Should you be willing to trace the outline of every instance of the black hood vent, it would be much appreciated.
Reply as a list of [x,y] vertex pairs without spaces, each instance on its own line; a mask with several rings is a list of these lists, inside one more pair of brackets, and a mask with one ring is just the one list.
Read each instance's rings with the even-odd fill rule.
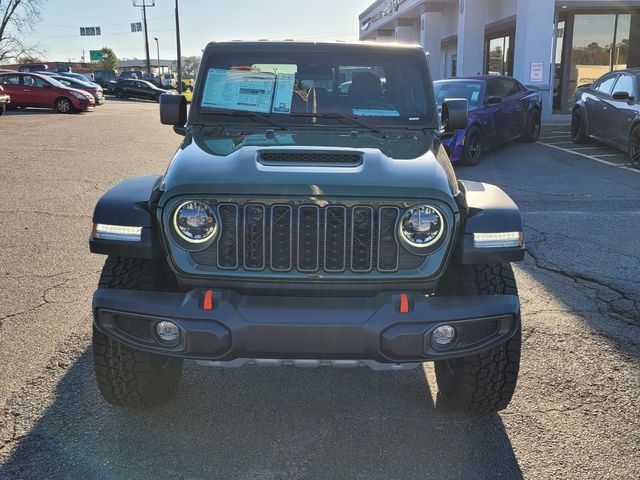
[[361,153],[341,152],[330,152],[324,151],[313,152],[292,150],[290,151],[265,151],[259,152],[258,160],[261,164],[273,166],[283,165],[311,165],[352,167],[361,165],[363,161]]

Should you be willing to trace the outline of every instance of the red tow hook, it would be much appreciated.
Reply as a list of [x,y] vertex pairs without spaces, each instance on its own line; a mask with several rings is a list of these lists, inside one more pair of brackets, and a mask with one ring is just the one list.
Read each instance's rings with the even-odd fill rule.
[[207,311],[210,311],[214,309],[214,304],[213,299],[214,293],[212,290],[208,290],[204,293],[203,302],[203,309]]
[[400,302],[399,311],[404,314],[409,313],[409,302],[407,294],[403,293],[400,296]]

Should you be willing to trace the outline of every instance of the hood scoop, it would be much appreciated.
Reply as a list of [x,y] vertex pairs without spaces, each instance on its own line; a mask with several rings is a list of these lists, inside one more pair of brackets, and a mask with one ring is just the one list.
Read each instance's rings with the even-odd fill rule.
[[316,166],[339,167],[355,167],[360,166],[363,162],[363,154],[355,152],[317,151],[301,151],[297,150],[281,151],[276,151],[270,150],[258,152],[258,162],[267,166]]

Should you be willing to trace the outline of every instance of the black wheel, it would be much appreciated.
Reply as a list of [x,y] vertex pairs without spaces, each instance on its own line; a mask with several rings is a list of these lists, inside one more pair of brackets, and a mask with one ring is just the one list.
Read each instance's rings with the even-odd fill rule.
[[73,107],[71,102],[68,98],[64,97],[59,97],[54,104],[54,110],[59,113],[73,113]]
[[114,93],[114,96],[115,94],[116,98],[123,99],[125,98],[125,94],[124,90],[120,89],[116,89]]
[[154,99],[158,104],[160,102],[160,98],[161,94],[157,94]]
[[523,142],[532,143],[536,142],[539,138],[541,133],[541,113],[539,110],[535,110],[531,115],[527,122],[524,133],[522,138]]
[[630,161],[633,166],[640,169],[640,125],[636,125],[632,130],[630,137],[629,146],[629,151]]
[[482,133],[478,127],[471,127],[466,136],[465,142],[460,160],[460,164],[467,166],[473,166],[478,164],[482,153]]
[[6,106],[4,103],[0,108],[0,116],[4,114],[6,110]]
[[[99,389],[104,399],[112,405],[134,408],[148,407],[162,404],[173,398],[181,375],[183,360],[133,350],[103,334],[93,326],[93,353],[95,374]],[[107,257],[99,283],[99,288],[109,288],[152,291],[157,290],[165,290],[173,286],[173,279],[165,264],[149,260],[117,257]]]
[[[463,413],[477,415],[493,413],[505,409],[509,404],[515,391],[519,369],[521,350],[521,326],[514,336],[502,345],[477,355],[450,360],[435,361],[435,370],[438,387],[437,406]],[[473,295],[518,294],[514,274],[509,264],[496,264],[494,265],[470,265],[452,269],[442,285],[442,295]]]
[[571,130],[572,139],[574,143],[579,144],[585,144],[588,140],[588,136],[586,132],[586,122],[584,114],[581,109],[576,109],[573,113],[572,117]]

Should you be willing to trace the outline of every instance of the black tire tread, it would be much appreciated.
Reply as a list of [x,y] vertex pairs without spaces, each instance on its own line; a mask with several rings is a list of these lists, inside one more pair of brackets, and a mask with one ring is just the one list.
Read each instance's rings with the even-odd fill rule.
[[[179,382],[183,364],[183,360],[133,350],[103,334],[93,326],[93,353],[95,373],[100,392],[108,403],[129,408],[142,408],[163,404],[172,398]],[[99,288],[107,288],[149,291],[163,290],[166,283],[161,264],[152,260],[118,257],[107,257],[99,282]]]
[[[573,112],[572,117],[572,123],[571,127],[572,135],[572,141],[576,144],[584,144],[588,142],[589,138],[585,131],[585,115],[583,111],[578,109]],[[573,131],[573,124],[575,115],[580,116],[581,123],[580,124],[581,128],[574,136]]]
[[[507,408],[515,391],[519,369],[521,349],[521,326],[514,336],[503,344],[483,353],[450,361],[435,361],[435,372],[439,390],[438,395],[438,404],[463,413],[477,415],[492,413]],[[449,283],[447,289],[457,285],[457,294],[475,295],[518,294],[515,277],[510,264],[496,264],[494,265],[475,265],[465,266],[454,270],[461,282]]]
[[525,132],[521,140],[526,143],[534,143],[539,139],[541,128],[538,129],[537,134],[533,132],[533,128],[536,122],[541,124],[541,113],[539,109],[535,109],[531,116],[528,120],[525,128]]
[[[460,165],[467,166],[474,166],[478,164],[482,155],[482,131],[476,126],[472,126],[469,130],[466,136],[466,140],[465,145],[463,148],[462,154],[459,161]],[[477,159],[471,159],[467,147],[469,144],[468,139],[473,135],[478,135],[480,138],[480,145],[481,151]]]

